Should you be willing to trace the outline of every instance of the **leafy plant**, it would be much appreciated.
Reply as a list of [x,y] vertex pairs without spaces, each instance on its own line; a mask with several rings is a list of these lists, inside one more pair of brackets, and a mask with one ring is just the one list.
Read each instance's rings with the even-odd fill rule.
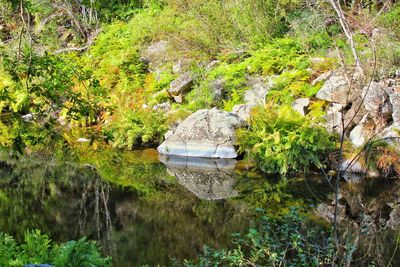
[[84,238],[77,241],[70,241],[66,243],[58,245],[52,242],[47,235],[43,235],[39,230],[34,230],[25,232],[24,243],[20,244],[16,243],[12,236],[2,233],[0,233],[0,262],[1,266],[23,266],[27,264],[41,264],[46,263],[51,264],[57,267],[106,267],[111,265],[111,259],[102,257],[97,244],[93,241],[89,241]]
[[154,143],[158,143],[162,141],[164,134],[168,129],[167,121],[164,114],[150,110],[128,110],[118,116],[115,122],[110,125],[109,129],[109,133],[112,137],[114,147],[131,149],[138,146]]
[[273,105],[269,105],[264,109],[255,110],[251,121],[249,130],[239,130],[238,135],[238,139],[240,150],[256,161],[260,169],[264,172],[285,174],[289,172],[305,171],[312,166],[322,167],[328,152],[334,149],[333,137],[321,126],[314,121],[307,117],[303,117],[288,106],[283,106],[279,108]]
[[[296,210],[292,210],[280,219],[272,219],[266,216],[262,216],[259,222],[248,230],[245,235],[235,234],[233,242],[234,246],[232,249],[224,249],[216,250],[205,246],[204,252],[197,261],[186,261],[183,266],[316,266],[327,265],[331,263],[333,252],[333,240],[329,237],[329,233],[323,228],[317,225],[306,225],[310,228],[305,229],[305,218],[299,214]],[[261,215],[264,211],[260,210]]]

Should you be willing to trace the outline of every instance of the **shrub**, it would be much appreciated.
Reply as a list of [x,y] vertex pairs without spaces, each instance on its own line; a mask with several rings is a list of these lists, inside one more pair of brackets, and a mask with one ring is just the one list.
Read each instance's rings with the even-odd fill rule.
[[122,114],[117,115],[114,122],[107,128],[109,130],[113,140],[113,146],[119,148],[124,148],[131,149],[138,146],[143,146],[149,144],[157,144],[161,142],[165,133],[168,129],[167,121],[164,114],[150,110],[134,110],[127,110]]
[[333,253],[333,241],[321,226],[313,225],[306,230],[304,228],[304,217],[294,210],[293,210],[280,219],[270,219],[269,217],[263,216],[258,224],[250,228],[245,235],[235,234],[234,245],[233,249],[223,249],[217,250],[206,247],[203,253],[197,261],[189,262],[185,262],[183,266],[323,266],[328,265],[331,261]]
[[2,233],[0,233],[0,266],[23,266],[27,264],[41,264],[45,263],[54,265],[56,267],[90,267],[94,266],[101,267],[106,267],[111,265],[111,259],[102,257],[96,243],[92,241],[88,241],[84,238],[77,241],[70,241],[66,243],[58,245],[52,242],[47,236],[42,234],[39,230],[35,230],[31,231],[26,231],[24,238],[24,243],[20,244],[16,243],[13,237]]
[[246,130],[239,130],[238,135],[238,141],[241,152],[245,152],[250,158],[255,160],[259,167],[264,172],[285,174],[289,172],[305,171],[312,166],[321,167],[328,152],[334,148],[334,143],[331,136],[322,126],[318,126],[316,122],[307,117],[303,117],[288,106],[283,106],[278,108],[272,104],[264,109],[259,109],[254,112],[250,125],[250,129]]

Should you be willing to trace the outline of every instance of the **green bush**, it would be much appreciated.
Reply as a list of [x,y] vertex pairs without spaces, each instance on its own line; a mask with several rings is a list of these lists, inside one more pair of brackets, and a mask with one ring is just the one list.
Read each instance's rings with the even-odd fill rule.
[[0,266],[16,266],[20,267],[29,264],[43,264],[45,263],[54,265],[56,267],[104,267],[111,266],[111,259],[102,257],[96,243],[92,241],[88,241],[84,238],[77,241],[71,241],[58,245],[51,241],[48,236],[44,235],[38,230],[26,231],[23,244],[19,244],[10,236],[0,232]]
[[246,130],[239,130],[238,135],[238,141],[241,152],[245,152],[250,158],[255,160],[261,170],[267,173],[276,173],[285,174],[291,172],[304,171],[308,170],[311,166],[322,167],[328,152],[334,149],[333,137],[321,126],[317,125],[316,122],[307,117],[303,117],[295,111],[289,106],[278,107],[270,104],[266,109],[259,109],[254,112],[250,125],[250,129]]
[[144,146],[150,144],[157,144],[162,141],[165,133],[168,129],[167,121],[164,114],[150,110],[126,110],[123,114],[119,114],[107,129],[110,133],[112,137],[114,147],[131,149],[140,146]]
[[250,228],[245,235],[235,234],[234,245],[233,249],[221,249],[217,250],[206,247],[203,253],[197,261],[186,262],[182,265],[191,267],[198,266],[302,266],[327,266],[332,263],[332,256],[334,252],[334,243],[328,232],[321,227],[316,225],[309,225],[309,229],[305,229],[305,218],[293,209],[280,219],[270,219],[269,217],[263,216],[258,224]]

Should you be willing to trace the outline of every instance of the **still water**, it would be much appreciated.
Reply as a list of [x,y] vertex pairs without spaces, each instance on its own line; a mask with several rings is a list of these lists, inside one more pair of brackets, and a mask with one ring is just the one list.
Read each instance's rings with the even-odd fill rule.
[[254,209],[262,203],[273,203],[262,207],[278,213],[280,209],[285,210],[294,205],[306,206],[315,201],[314,196],[308,192],[310,186],[317,188],[314,192],[324,192],[325,186],[319,180],[306,184],[302,181],[290,186],[280,178],[278,181],[238,168],[236,161],[175,158],[160,158],[155,150],[143,150],[126,153],[109,152],[93,153],[81,153],[67,157],[63,156],[27,156],[17,160],[3,155],[0,159],[0,231],[13,235],[20,241],[26,229],[39,229],[55,241],[59,242],[80,238],[84,236],[98,241],[107,255],[112,255],[114,266],[169,265],[172,259],[193,259],[202,251],[204,244],[215,248],[229,247],[232,233],[241,231],[253,221]]

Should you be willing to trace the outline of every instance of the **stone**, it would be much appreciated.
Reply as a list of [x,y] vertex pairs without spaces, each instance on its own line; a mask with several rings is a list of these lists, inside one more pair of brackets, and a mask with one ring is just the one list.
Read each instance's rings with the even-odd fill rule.
[[226,81],[222,78],[218,78],[212,82],[211,85],[214,100],[218,100],[216,101],[222,100],[224,92],[225,86]]
[[363,103],[365,110],[371,114],[373,118],[379,118],[386,117],[390,116],[392,112],[392,108],[390,102],[388,93],[385,90],[385,86],[383,82],[376,82],[372,81],[369,85],[365,86],[362,91],[362,97],[364,97]]
[[191,90],[192,89],[193,81],[191,74],[187,72],[183,74],[173,81],[171,82],[170,86],[171,87],[167,89],[167,91],[171,97],[172,96],[177,103],[182,103],[184,94]]
[[367,171],[367,170],[361,163],[356,160],[345,159],[340,165],[340,171],[344,171],[356,173],[366,173]]
[[391,145],[399,151],[400,145],[400,123],[398,122],[396,122],[382,130],[382,131],[379,136],[382,140],[390,145]]
[[244,97],[245,103],[252,105],[252,106],[263,105],[265,104],[265,99],[268,92],[272,86],[272,82],[263,78],[258,77],[258,78],[251,77],[247,77],[248,81],[247,84],[250,88],[250,89],[246,91]]
[[331,102],[339,103],[345,105],[348,103],[349,95],[349,87],[348,83],[346,79],[343,75],[332,73],[318,92],[316,96],[319,99]]
[[252,106],[247,104],[238,104],[240,105],[235,105],[232,109],[232,113],[233,113],[237,114],[240,118],[246,121],[249,120],[249,119],[251,115]]
[[[316,209],[316,215],[332,223],[334,222],[335,206],[333,205],[329,205],[325,203],[322,203],[318,205]],[[346,216],[346,210],[345,206],[339,204],[338,207],[338,214],[337,221],[339,222],[344,220]]]
[[150,69],[154,71],[155,70],[166,62],[168,53],[167,52],[169,44],[166,40],[162,40],[148,46],[142,53],[141,57],[142,61],[143,61],[148,64]]
[[77,142],[81,143],[85,143],[90,142],[90,140],[86,138],[79,138],[78,137]]
[[261,106],[265,105],[265,99],[270,89],[273,85],[272,77],[264,78],[260,78],[248,77],[248,85],[250,88],[245,92],[244,99],[245,103],[236,105],[233,107],[232,112],[238,114],[239,117],[246,121],[250,118],[250,114],[252,109],[257,106]]
[[215,68],[220,62],[219,60],[215,60],[211,61],[208,65],[207,63],[206,70],[209,71]]
[[351,133],[350,131],[349,139],[352,144],[356,147],[362,147],[368,141],[371,134],[370,130],[367,128],[365,124],[367,120],[368,115],[365,115],[358,125],[352,129]]
[[385,90],[386,92],[389,96],[389,100],[392,108],[392,117],[393,123],[400,123],[400,94],[396,89],[396,87],[392,86],[394,87],[390,87]]
[[362,147],[366,142],[366,135],[365,130],[363,125],[357,125],[350,133],[349,138],[350,142],[356,147]]
[[29,113],[30,114],[26,114],[21,116],[22,120],[24,120],[26,122],[31,122],[33,120],[34,116],[33,114]]
[[298,98],[300,99],[296,99],[292,104],[292,108],[303,116],[307,115],[306,114],[307,109],[310,103],[310,99],[308,98]]
[[162,102],[164,103],[157,104],[151,108],[155,111],[161,111],[166,112],[170,111],[172,107],[170,103],[171,102]]
[[330,71],[325,73],[324,73],[319,76],[311,82],[311,85],[314,86],[318,83],[321,82],[325,81],[332,75],[332,71]]
[[236,181],[234,171],[236,160],[232,159],[209,159],[205,158],[183,157],[170,156],[160,155],[159,160],[165,164],[169,173],[177,178],[178,183],[185,187],[200,199],[209,200],[213,200],[224,199],[238,196],[238,192],[234,188]]
[[193,157],[220,158],[235,158],[238,156],[235,149],[236,141],[235,131],[239,128],[245,127],[247,125],[245,121],[240,118],[235,114],[213,108],[210,110],[205,109],[197,111],[188,117],[182,122],[175,129],[158,148],[159,154]]
[[334,112],[332,112],[327,114],[321,117],[325,120],[325,125],[328,131],[332,133],[336,132],[340,134],[342,133],[342,113],[338,111]]

